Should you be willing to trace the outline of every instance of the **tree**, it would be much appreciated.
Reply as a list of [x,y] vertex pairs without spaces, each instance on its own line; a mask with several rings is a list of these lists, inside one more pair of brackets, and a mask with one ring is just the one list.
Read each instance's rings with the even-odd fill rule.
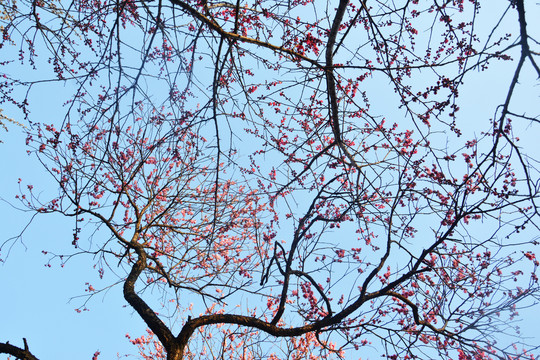
[[[132,339],[144,358],[279,358],[364,356],[362,350],[375,345],[379,354],[392,359],[432,358],[487,359],[534,358],[535,349],[515,338],[509,344],[505,335],[517,329],[515,319],[521,307],[537,304],[539,291],[534,231],[538,231],[539,174],[530,135],[539,120],[515,100],[526,71],[540,77],[535,41],[528,32],[524,0],[511,1],[498,17],[480,17],[496,5],[474,1],[251,1],[221,2],[169,0],[145,1],[2,1],[3,49],[13,57],[3,62],[2,102],[19,107],[30,124],[27,145],[58,185],[58,194],[46,200],[28,184],[17,198],[37,214],[59,213],[74,219],[73,256],[94,255],[100,276],[110,280],[117,273],[125,299],[150,329],[148,336]],[[486,77],[497,76],[490,69],[512,69],[501,106],[486,110],[480,119],[461,118],[459,92],[480,69]],[[63,117],[44,125],[33,97],[57,84],[73,90],[66,98]],[[21,358],[34,358],[25,342],[24,348],[0,343],[0,351]],[[175,304],[170,320],[160,312],[161,304]],[[478,92],[485,90],[482,83],[474,85]],[[90,294],[100,291],[89,284]]]
[[[8,131],[8,127],[7,127],[5,122],[20,126],[24,128],[24,125],[10,118],[6,117],[3,113],[3,109],[0,108],[0,128],[1,128],[7,132]],[[2,140],[0,140],[0,143],[2,143]]]

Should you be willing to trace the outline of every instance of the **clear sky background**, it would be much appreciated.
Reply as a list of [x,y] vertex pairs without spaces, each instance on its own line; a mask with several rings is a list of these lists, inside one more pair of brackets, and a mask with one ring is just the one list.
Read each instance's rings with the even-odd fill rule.
[[[135,337],[146,333],[144,324],[123,299],[120,286],[114,286],[110,291],[95,295],[87,305],[90,310],[79,313],[74,310],[83,305],[86,298],[77,296],[84,295],[87,281],[98,286],[100,282],[91,258],[84,256],[73,258],[62,268],[57,260],[46,266],[51,255],[42,254],[42,250],[58,253],[71,253],[73,220],[51,215],[36,217],[24,232],[23,238],[2,249],[1,258],[7,260],[0,264],[0,341],[22,346],[22,337],[27,338],[31,351],[42,360],[53,360],[91,359],[95,351],[101,351],[100,359],[115,359],[117,355],[136,354],[138,350],[125,338],[126,332]],[[54,189],[54,185],[35,158],[26,156],[23,131],[14,125],[9,124],[9,133],[0,131],[0,162],[2,166],[0,181],[0,242],[20,234],[29,222],[32,214],[15,209],[10,203],[18,205],[14,198],[18,191],[18,178],[23,178],[22,185],[30,183],[41,189]],[[458,125],[474,130],[478,121],[484,124],[493,116],[496,106],[504,101],[513,67],[506,63],[501,66],[493,64],[487,77],[485,73],[477,73],[469,77],[460,94],[461,108]],[[528,65],[514,101],[513,109],[526,111],[531,116],[540,115],[540,86]],[[57,93],[43,91],[39,103],[35,103],[35,109],[39,109],[39,121],[50,122],[57,115],[61,100]],[[540,307],[524,313],[524,333],[535,333],[539,319]],[[529,31],[533,36],[540,37],[540,23],[536,19],[540,19],[540,6],[529,6]],[[536,147],[540,160],[540,134],[529,133],[527,127],[522,127],[523,146]],[[485,4],[483,16],[489,16],[487,11],[490,5]],[[529,237],[538,235],[526,232],[522,236]],[[375,106],[384,106],[382,102],[378,104],[374,98]],[[9,255],[6,259],[6,251],[9,247]],[[1,105],[5,110],[9,110],[8,106]],[[402,116],[397,110],[395,116]],[[508,32],[516,32],[515,27]],[[0,354],[0,359],[8,358]]]

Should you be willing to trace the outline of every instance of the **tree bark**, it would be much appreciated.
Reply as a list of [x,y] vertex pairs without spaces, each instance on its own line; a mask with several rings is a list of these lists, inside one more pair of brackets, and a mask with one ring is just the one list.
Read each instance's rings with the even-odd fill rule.
[[9,344],[9,342],[4,343],[0,343],[0,353],[8,354],[14,356],[18,359],[25,360],[40,360],[32,354],[29,350],[26,338],[23,338],[24,345],[24,349],[17,347],[13,345]]

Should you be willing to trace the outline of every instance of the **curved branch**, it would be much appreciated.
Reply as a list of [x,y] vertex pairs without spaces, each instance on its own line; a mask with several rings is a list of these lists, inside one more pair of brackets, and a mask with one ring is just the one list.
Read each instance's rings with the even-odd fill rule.
[[540,69],[534,60],[528,42],[529,36],[527,32],[527,24],[525,16],[524,0],[517,0],[516,5],[518,13],[518,18],[520,30],[520,42],[522,53],[522,58],[528,57],[532,65],[538,74],[538,78],[540,78]]
[[334,47],[336,40],[345,11],[348,4],[348,0],[341,0],[338,7],[329,35],[326,51],[326,79],[328,96],[330,115],[330,124],[334,134],[335,142],[341,145],[341,133],[339,123],[337,98],[336,89],[336,85],[333,73],[333,65]]
[[300,220],[296,228],[291,246],[286,265],[285,276],[284,274],[283,285],[278,309],[271,323],[272,325],[276,325],[285,311],[285,307],[291,272],[291,267],[299,242],[303,239],[305,235],[316,222],[322,219],[322,217],[318,215],[306,225],[306,223],[312,215],[317,203],[326,187],[338,179],[341,175],[337,175],[322,187],[314,198],[310,206],[305,215]]
[[262,41],[256,39],[225,31],[221,26],[211,19],[199,12],[189,5],[182,1],[178,0],[171,0],[172,4],[180,6],[185,11],[195,18],[203,23],[222,36],[230,40],[236,40],[241,42],[254,44],[292,57],[306,61],[322,70],[324,66],[315,60],[285,47],[275,45]]
[[437,333],[440,333],[446,336],[452,337],[454,334],[450,332],[445,331],[446,323],[440,328],[435,327],[434,325],[427,321],[420,318],[418,306],[410,300],[404,296],[394,291],[389,291],[384,295],[394,297],[405,303],[406,305],[410,307],[413,313],[413,317],[416,324],[428,327],[428,328]]
[[130,246],[134,248],[138,256],[138,258],[125,281],[123,289],[123,293],[126,300],[141,317],[148,326],[161,342],[166,349],[168,354],[171,355],[178,353],[178,347],[175,338],[169,329],[150,307],[135,291],[135,284],[143,270],[147,267],[147,255],[144,251],[141,245],[132,242]]
[[9,342],[4,343],[0,343],[0,353],[8,354],[16,357],[16,359],[27,360],[40,360],[32,354],[29,349],[26,338],[23,338],[24,349],[17,347],[13,345],[9,344]]
[[318,330],[326,326],[326,322],[323,321],[294,328],[282,328],[276,325],[266,322],[254,317],[229,314],[213,314],[203,316],[193,319],[188,320],[177,337],[178,344],[182,347],[182,352],[195,330],[200,327],[203,326],[219,324],[233,324],[257,329],[276,337],[284,337],[299,336],[309,332]]

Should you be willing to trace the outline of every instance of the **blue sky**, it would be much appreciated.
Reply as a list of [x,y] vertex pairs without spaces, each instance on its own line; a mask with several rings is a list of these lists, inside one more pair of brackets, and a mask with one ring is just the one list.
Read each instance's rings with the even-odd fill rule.
[[[146,327],[130,307],[123,307],[125,303],[119,285],[102,295],[97,295],[88,306],[89,310],[78,313],[74,310],[84,304],[85,298],[72,298],[86,293],[86,282],[99,283],[97,273],[93,268],[92,259],[84,256],[72,259],[61,269],[59,261],[52,261],[50,269],[46,265],[50,256],[42,253],[44,249],[59,253],[71,253],[69,246],[73,225],[70,219],[53,216],[36,217],[25,232],[22,241],[17,241],[11,249],[8,258],[0,267],[0,281],[2,285],[2,295],[0,299],[0,317],[2,321],[0,328],[0,339],[16,345],[22,345],[22,338],[26,336],[31,351],[41,359],[90,359],[96,350],[102,351],[101,359],[114,359],[117,353],[122,354],[136,353],[136,348],[127,341],[125,334],[139,335],[144,333]],[[2,173],[2,198],[12,200],[18,189],[17,182],[19,177],[41,186],[47,186],[47,177],[33,158],[28,157],[23,151],[24,137],[19,130],[11,127],[9,134],[3,134],[4,144],[0,145],[1,164],[11,171]],[[0,208],[3,239],[18,235],[28,222],[31,215],[14,209],[5,202],[1,202]],[[3,260],[6,254],[2,251]]]
[[[22,345],[22,337],[27,338],[31,351],[41,359],[90,359],[96,350],[101,352],[101,359],[115,359],[117,354],[136,354],[136,349],[125,337],[126,333],[136,336],[143,334],[146,328],[141,320],[123,300],[120,286],[115,286],[108,291],[94,296],[87,305],[90,310],[79,313],[74,310],[84,304],[85,298],[76,296],[85,295],[86,283],[100,284],[92,259],[87,256],[75,257],[61,267],[58,260],[51,261],[51,267],[46,266],[50,257],[41,251],[46,250],[52,253],[68,253],[72,251],[71,243],[73,220],[54,216],[37,216],[24,232],[22,239],[12,242],[7,258],[3,247],[1,258],[6,261],[0,265],[0,320],[0,341],[8,341],[15,345]],[[34,184],[43,189],[55,190],[53,185],[35,158],[26,155],[23,132],[14,125],[8,124],[9,132],[0,132],[0,160],[4,170],[0,178],[0,197],[5,200],[0,203],[0,227],[2,231],[0,242],[20,234],[30,220],[31,214],[11,207],[8,202],[16,203],[14,197],[18,192],[18,179],[23,178],[22,185]],[[496,106],[503,101],[513,66],[494,66],[490,70],[492,75],[486,77],[484,73],[472,74],[460,95],[462,125],[470,131],[475,131],[476,120],[484,122],[493,116]],[[515,109],[522,109],[533,116],[540,113],[539,106],[540,87],[529,67],[514,99]],[[62,101],[60,93],[48,92],[45,87],[36,106],[41,118],[54,118]],[[532,147],[538,141],[535,134],[530,132],[526,125],[516,131],[522,132],[523,146]],[[528,13],[531,34],[540,34],[540,25],[531,19],[540,18],[539,5]],[[531,330],[540,319],[534,309],[525,313],[525,330]],[[374,101],[374,108],[386,106],[384,101]],[[535,236],[526,232],[523,236]],[[540,160],[540,149],[537,153]]]

